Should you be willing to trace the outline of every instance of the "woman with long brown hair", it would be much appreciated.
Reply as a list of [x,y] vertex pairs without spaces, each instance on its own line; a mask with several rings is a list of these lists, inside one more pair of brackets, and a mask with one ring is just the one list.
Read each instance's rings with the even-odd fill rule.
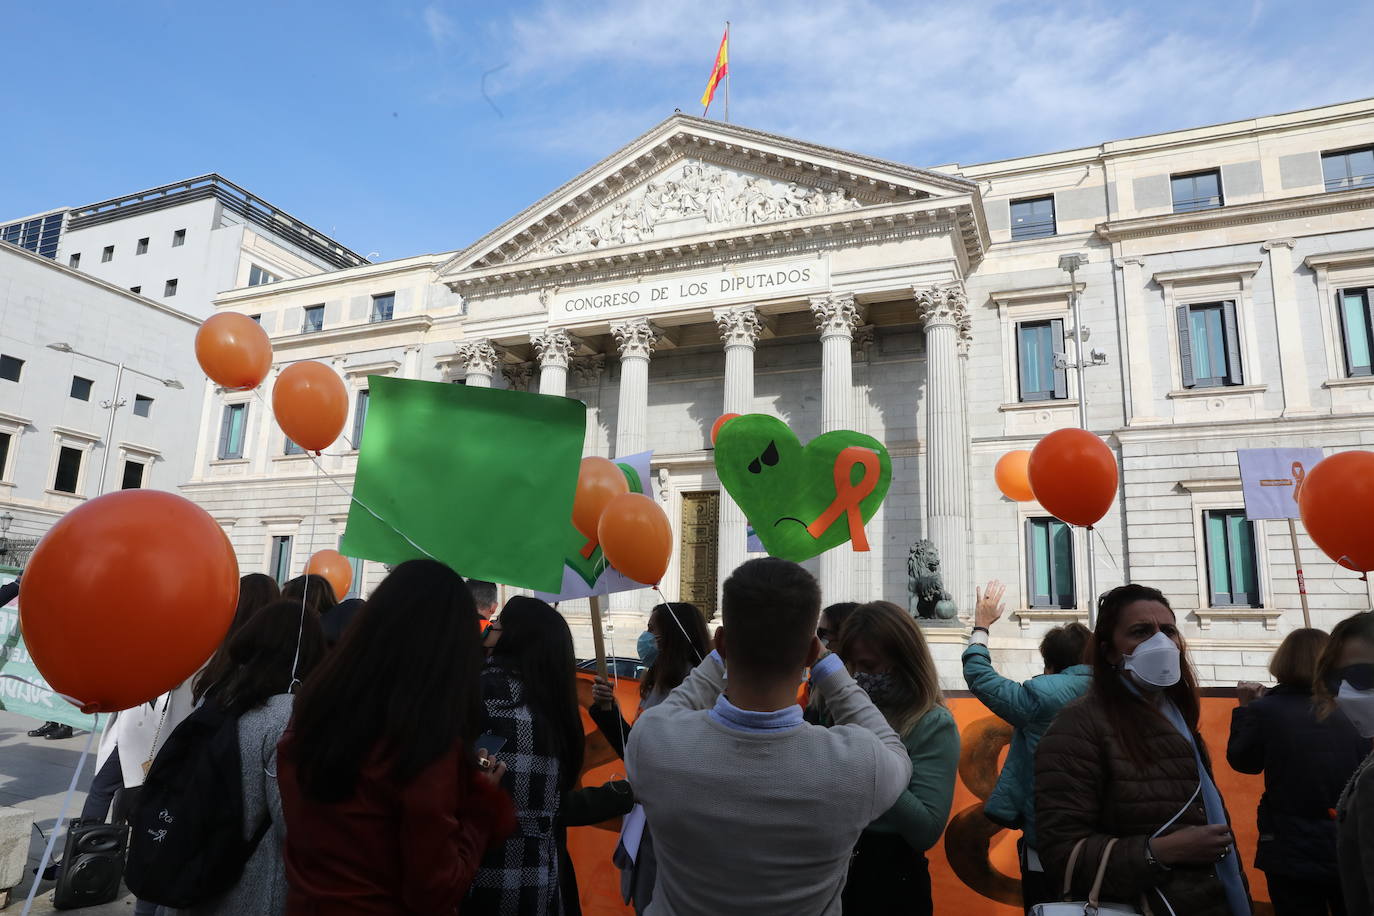
[[1251,916],[1251,904],[1224,804],[1212,777],[1210,760],[1198,731],[1200,704],[1198,687],[1173,610],[1160,590],[1131,583],[1101,596],[1093,639],[1093,683],[1087,695],[1064,708],[1039,744],[1034,762],[1038,851],[1048,876],[1063,876],[1075,849],[1081,846],[1071,877],[1073,892],[1083,900],[1101,863],[1105,869],[1101,899],[1138,907],[1144,899],[1154,912],[1193,916]]
[[879,601],[860,605],[848,615],[831,645],[907,748],[913,766],[910,782],[893,807],[864,830],[855,848],[842,900],[844,912],[871,914],[929,914],[933,912],[930,877],[925,852],[937,842],[944,829],[952,802],[960,748],[958,729],[943,699],[934,662],[919,625],[906,611],[891,602]]

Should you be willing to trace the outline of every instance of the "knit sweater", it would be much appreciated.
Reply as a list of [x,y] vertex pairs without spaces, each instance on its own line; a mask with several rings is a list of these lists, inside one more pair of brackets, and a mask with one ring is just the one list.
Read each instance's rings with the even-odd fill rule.
[[924,852],[936,844],[944,830],[952,804],[960,752],[960,735],[951,712],[943,706],[935,706],[912,727],[903,740],[912,764],[912,776],[894,806],[870,825],[867,830],[879,833],[899,834],[916,852]]
[[850,853],[864,828],[891,808],[909,784],[911,765],[908,750],[835,656],[827,656],[812,669],[813,682],[837,724],[828,729],[802,722],[800,706],[770,714],[739,710],[724,697],[725,671],[714,651],[665,701],[638,717],[626,753],[627,772],[653,832],[658,872],[649,916],[744,913],[754,916],[822,916],[839,913]]

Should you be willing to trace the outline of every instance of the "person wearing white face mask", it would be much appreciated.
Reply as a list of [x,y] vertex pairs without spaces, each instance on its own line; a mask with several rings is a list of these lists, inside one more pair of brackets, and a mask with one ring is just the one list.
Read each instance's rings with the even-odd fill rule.
[[1047,875],[1064,876],[1076,848],[1071,878],[1075,899],[1083,899],[1102,865],[1102,902],[1172,916],[1250,916],[1253,909],[1224,804],[1213,780],[1210,761],[1197,730],[1200,702],[1195,676],[1185,653],[1173,611],[1161,591],[1141,585],[1125,585],[1101,596],[1093,641],[1093,684],[1087,695],[1065,707],[1038,745],[1035,761],[1035,804],[1038,850]]
[[[1328,716],[1338,707],[1364,738],[1374,738],[1374,610],[1353,615],[1337,624],[1318,665],[1315,688],[1319,715]],[[1347,912],[1352,916],[1374,913],[1374,753],[1371,753],[1358,767],[1343,791],[1336,809],[1338,832],[1338,859]]]

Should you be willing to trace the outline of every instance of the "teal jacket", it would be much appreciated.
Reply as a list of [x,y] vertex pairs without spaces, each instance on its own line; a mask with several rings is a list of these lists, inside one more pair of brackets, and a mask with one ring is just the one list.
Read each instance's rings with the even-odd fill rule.
[[951,712],[943,706],[935,706],[920,719],[902,739],[911,759],[912,773],[909,784],[892,807],[866,828],[870,831],[899,834],[916,852],[924,852],[936,844],[945,828],[952,804],[960,750],[959,732]]
[[993,791],[984,804],[984,812],[990,820],[1007,827],[1022,830],[1027,845],[1036,849],[1034,826],[1034,752],[1041,738],[1063,706],[1087,692],[1091,679],[1091,668],[1087,665],[1075,665],[1058,674],[1042,675],[1020,683],[999,675],[993,667],[987,646],[975,643],[968,646],[962,657],[963,672],[969,690],[993,713],[1014,727],[1013,737],[1004,767]]

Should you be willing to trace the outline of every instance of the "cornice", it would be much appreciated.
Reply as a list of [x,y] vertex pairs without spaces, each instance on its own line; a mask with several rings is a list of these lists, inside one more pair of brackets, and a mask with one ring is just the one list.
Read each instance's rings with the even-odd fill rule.
[[1215,209],[1176,214],[1169,214],[1100,223],[1096,228],[1096,235],[1110,242],[1268,222],[1278,219],[1301,219],[1341,212],[1374,209],[1374,189],[1362,188],[1344,191],[1326,192],[1245,204],[1223,206]]
[[1049,299],[1068,298],[1071,292],[1082,293],[1086,287],[1086,283],[1080,282],[1072,286],[1067,283],[1034,287],[1028,287],[1009,290],[996,291],[989,294],[989,299],[998,304],[1013,305],[1027,301]]
[[1374,248],[1363,248],[1326,252],[1309,255],[1303,261],[1305,267],[1315,270],[1326,270],[1335,269],[1374,262]]
[[302,277],[285,279],[268,284],[222,291],[213,298],[217,308],[226,309],[231,306],[243,307],[247,303],[259,299],[267,299],[290,292],[297,292],[318,287],[335,286],[341,282],[373,279],[410,272],[433,271],[440,262],[449,257],[448,253],[423,255],[340,270],[334,270]]
[[1155,272],[1151,278],[1162,287],[1171,284],[1213,280],[1235,277],[1252,277],[1262,265],[1262,261],[1248,261]]
[[386,334],[400,334],[413,332],[426,333],[432,326],[435,320],[428,314],[394,319],[388,321],[368,322],[336,328],[272,338],[271,342],[274,349],[297,349],[322,344],[353,340]]

